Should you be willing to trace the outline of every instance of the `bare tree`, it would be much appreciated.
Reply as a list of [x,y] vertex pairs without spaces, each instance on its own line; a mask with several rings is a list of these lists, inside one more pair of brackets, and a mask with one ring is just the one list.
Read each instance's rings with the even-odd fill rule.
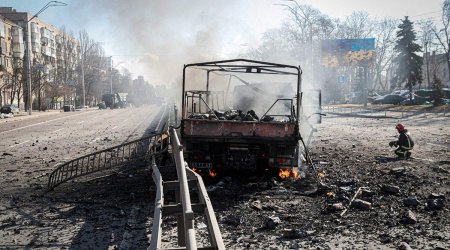
[[78,43],[71,32],[67,32],[65,27],[63,25],[60,29],[59,41],[57,45],[57,63],[55,79],[55,83],[53,86],[52,93],[53,99],[62,95],[65,102],[71,92],[71,91],[76,82],[78,75],[77,71],[78,59]]
[[390,18],[386,18],[382,20],[375,23],[373,35],[374,34],[375,39],[376,43],[375,50],[375,56],[373,80],[373,89],[377,89],[379,87],[384,91],[388,89],[388,85],[387,87],[385,83],[383,86],[383,77],[388,77],[388,68],[390,67],[393,58],[395,54],[393,50],[395,45],[396,31],[398,23],[395,19]]
[[338,24],[337,29],[337,37],[347,39],[354,39],[371,37],[373,36],[373,32],[375,28],[375,21],[371,20],[369,14],[363,11],[354,11],[349,16],[345,17],[343,21]]
[[419,40],[423,45],[424,50],[425,71],[427,83],[427,86],[430,86],[432,73],[431,75],[430,72],[430,48],[435,40],[435,36],[433,30],[435,25],[433,21],[430,19],[426,20],[423,20],[418,22],[420,31]]
[[19,109],[20,107],[20,101],[23,97],[24,95],[23,90],[24,84],[24,80],[26,79],[25,75],[25,71],[23,67],[23,60],[18,58],[14,58],[13,68],[13,72],[11,80],[11,84],[10,88],[11,92],[11,101],[12,103],[15,97],[16,97],[18,101]]
[[[79,66],[80,72],[82,67],[84,67],[84,75],[85,89],[86,97],[90,100],[94,99],[98,94],[97,90],[101,89],[97,85],[101,84],[102,80],[102,75],[105,71],[105,55],[103,47],[97,42],[90,38],[88,34],[85,30],[81,30],[79,34],[80,56],[81,57]],[[82,80],[80,77],[79,84],[79,89],[81,89]]]
[[[450,72],[450,0],[444,0],[442,7],[441,19],[443,28],[438,30],[435,26],[435,28],[433,28],[434,35],[435,33],[436,38],[441,46],[441,48],[445,55],[448,69]],[[448,80],[450,81],[450,73],[448,76]]]

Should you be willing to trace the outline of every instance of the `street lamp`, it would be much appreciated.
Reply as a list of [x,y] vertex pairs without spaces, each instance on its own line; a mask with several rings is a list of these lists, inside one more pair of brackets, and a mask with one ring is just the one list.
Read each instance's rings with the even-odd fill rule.
[[56,1],[50,1],[43,7],[33,16],[28,20],[27,20],[25,25],[26,29],[26,37],[27,37],[26,41],[26,45],[27,75],[28,98],[28,114],[31,115],[32,113],[32,103],[31,82],[31,53],[30,55],[31,37],[30,28],[29,26],[30,22],[45,10],[50,7],[55,6],[66,6],[67,4],[62,2]]

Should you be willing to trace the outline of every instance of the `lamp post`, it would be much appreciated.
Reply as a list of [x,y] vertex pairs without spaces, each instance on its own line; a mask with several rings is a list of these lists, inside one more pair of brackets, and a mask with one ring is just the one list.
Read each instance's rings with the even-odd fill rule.
[[31,115],[32,113],[32,102],[31,83],[31,54],[30,49],[31,43],[30,22],[45,10],[50,7],[55,6],[66,6],[67,4],[62,2],[56,1],[50,1],[43,7],[33,16],[28,20],[27,20],[25,24],[26,30],[26,50],[27,78],[28,100],[28,114]]

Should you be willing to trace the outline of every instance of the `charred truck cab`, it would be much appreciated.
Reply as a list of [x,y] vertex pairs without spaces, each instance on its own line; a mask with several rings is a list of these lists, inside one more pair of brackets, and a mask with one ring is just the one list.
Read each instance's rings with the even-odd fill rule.
[[213,176],[229,170],[238,171],[264,171],[268,169],[280,173],[285,172],[286,177],[297,173],[291,169],[297,168],[298,154],[298,143],[300,138],[299,123],[301,108],[301,75],[302,71],[300,67],[266,62],[241,59],[198,63],[185,65],[183,72],[181,128],[181,135],[185,149],[185,156],[189,166],[193,169]]

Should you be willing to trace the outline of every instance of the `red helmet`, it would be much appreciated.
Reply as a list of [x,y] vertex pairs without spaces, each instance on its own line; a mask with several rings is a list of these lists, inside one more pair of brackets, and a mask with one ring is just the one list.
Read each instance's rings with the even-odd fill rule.
[[405,128],[403,124],[399,123],[398,123],[395,128],[400,132],[405,130]]

